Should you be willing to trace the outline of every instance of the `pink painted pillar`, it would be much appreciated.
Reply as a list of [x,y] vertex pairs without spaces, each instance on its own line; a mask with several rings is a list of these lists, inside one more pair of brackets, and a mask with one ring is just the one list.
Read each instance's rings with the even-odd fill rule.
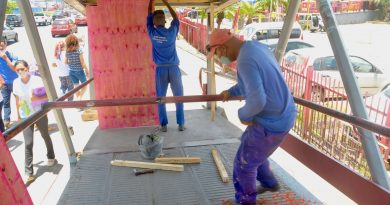
[[28,205],[33,204],[32,200],[26,188],[19,172],[14,162],[14,161],[2,134],[0,132],[0,204],[14,205],[12,204]]

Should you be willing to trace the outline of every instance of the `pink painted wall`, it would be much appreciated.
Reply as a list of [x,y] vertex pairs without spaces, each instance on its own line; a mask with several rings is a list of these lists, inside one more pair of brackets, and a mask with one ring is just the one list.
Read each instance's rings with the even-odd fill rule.
[[[148,1],[142,0],[99,0],[97,6],[93,6],[87,7],[89,42],[89,46],[92,62],[93,74],[95,86],[96,99],[117,99],[137,97],[148,97],[155,96],[155,66],[152,60],[152,50],[150,41],[146,31],[146,21]],[[124,106],[116,107],[98,108],[98,113],[99,125],[101,129],[112,128],[133,127],[154,125],[158,125],[158,114],[156,105],[145,105],[143,106]]]
[[32,205],[33,203],[29,194],[26,188],[19,172],[13,160],[12,156],[4,139],[4,138],[0,132],[0,204],[5,204],[9,205],[18,204]]

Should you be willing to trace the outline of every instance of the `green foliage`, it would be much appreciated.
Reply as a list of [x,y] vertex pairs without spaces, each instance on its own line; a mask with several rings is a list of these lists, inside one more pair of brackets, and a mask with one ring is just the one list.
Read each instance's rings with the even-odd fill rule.
[[8,1],[7,4],[6,10],[6,14],[11,14],[13,9],[17,8],[17,3],[13,1],[11,2],[12,1]]

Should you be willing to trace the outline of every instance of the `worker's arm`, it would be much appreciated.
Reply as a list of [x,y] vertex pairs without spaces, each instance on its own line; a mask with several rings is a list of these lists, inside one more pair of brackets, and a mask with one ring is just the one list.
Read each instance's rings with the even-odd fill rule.
[[167,1],[168,0],[162,0],[162,2],[166,5],[169,10],[171,15],[174,19],[178,19],[178,17],[176,13],[173,9],[169,4]]
[[13,59],[8,58],[8,54],[7,56],[6,52],[4,52],[0,51],[0,56],[7,64],[13,71],[15,71],[15,67],[13,63]]
[[238,65],[240,69],[240,77],[242,80],[242,85],[240,85],[245,93],[245,105],[238,110],[239,119],[243,122],[253,122],[253,118],[263,110],[265,106],[267,98],[263,84],[263,81],[259,73],[255,71],[256,65],[250,62],[243,62]]
[[154,10],[154,1],[156,0],[150,0],[149,3],[148,10],[148,14],[152,14]]

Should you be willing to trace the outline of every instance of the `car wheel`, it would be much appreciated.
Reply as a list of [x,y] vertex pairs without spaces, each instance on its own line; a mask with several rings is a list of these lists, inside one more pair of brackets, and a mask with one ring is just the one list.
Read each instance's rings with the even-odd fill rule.
[[18,34],[15,34],[14,41],[14,42],[18,42]]
[[321,88],[317,86],[313,86],[315,87],[312,87],[311,98],[313,102],[321,102],[325,100],[324,94],[324,90]]
[[47,21],[45,21],[44,26],[47,26],[48,25]]
[[55,38],[55,35],[52,34],[52,37]]

